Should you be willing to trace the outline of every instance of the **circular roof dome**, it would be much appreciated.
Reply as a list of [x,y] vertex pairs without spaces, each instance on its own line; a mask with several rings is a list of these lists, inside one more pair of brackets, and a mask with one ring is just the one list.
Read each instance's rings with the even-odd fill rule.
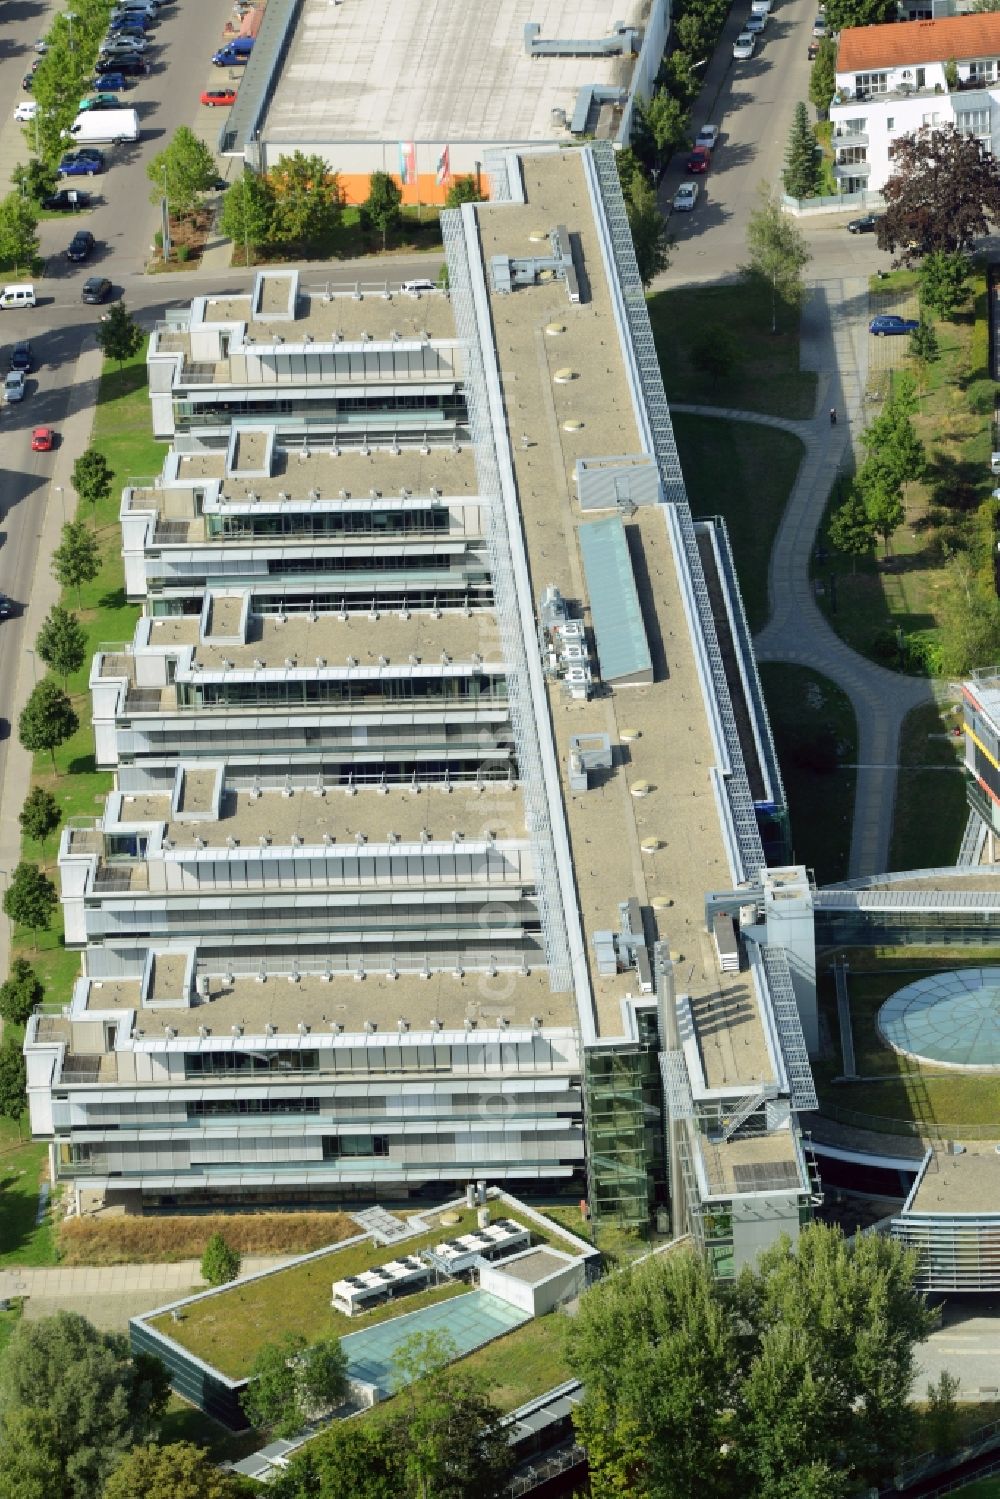
[[954,970],[925,976],[897,991],[881,1007],[876,1021],[883,1040],[895,1051],[938,1066],[978,1070],[1000,1070],[1000,966]]

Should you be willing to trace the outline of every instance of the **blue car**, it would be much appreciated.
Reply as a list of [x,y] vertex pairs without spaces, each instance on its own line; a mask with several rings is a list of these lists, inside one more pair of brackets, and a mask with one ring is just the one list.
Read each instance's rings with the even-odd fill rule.
[[909,334],[916,330],[919,325],[917,320],[911,319],[905,319],[897,315],[881,315],[872,319],[869,325],[869,332],[876,336],[899,335]]
[[127,78],[121,72],[113,71],[100,72],[95,76],[94,87],[99,90],[111,93],[118,93],[126,91],[130,86]]
[[98,149],[82,148],[64,155],[58,167],[58,174],[62,176],[95,175],[103,173],[105,165],[103,154]]

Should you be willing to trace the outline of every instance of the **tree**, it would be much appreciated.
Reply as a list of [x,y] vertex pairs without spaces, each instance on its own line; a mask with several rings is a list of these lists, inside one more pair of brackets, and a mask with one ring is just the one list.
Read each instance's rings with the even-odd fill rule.
[[274,196],[274,234],[280,242],[304,246],[312,245],[328,236],[340,221],[342,201],[338,175],[331,172],[322,157],[296,151],[291,157],[281,157],[269,176]]
[[48,1490],[47,1499],[94,1499],[120,1458],[131,1448],[155,1436],[167,1402],[170,1387],[165,1369],[157,1359],[130,1355],[126,1336],[98,1331],[78,1313],[63,1311],[49,1318],[17,1322],[0,1362],[0,1437],[24,1422],[33,1422],[39,1454],[58,1475],[58,1482]]
[[942,318],[949,318],[968,298],[970,269],[968,262],[964,254],[933,251],[923,259],[918,269],[919,297],[922,309],[926,309]]
[[17,1408],[9,1413],[2,1425],[3,1461],[0,1465],[0,1499],[51,1499],[62,1494],[62,1473],[54,1450],[56,1435],[52,1419],[43,1413],[30,1408]]
[[655,189],[639,175],[633,178],[626,206],[640,278],[644,287],[649,285],[655,277],[669,266],[669,250],[672,245],[665,220],[658,206]]
[[13,1034],[7,1033],[0,1044],[0,1116],[19,1122],[26,1105],[26,1068],[20,1039]]
[[200,194],[213,186],[218,176],[215,160],[209,147],[187,126],[181,126],[164,149],[147,163],[146,174],[152,185],[150,201],[157,204],[165,193],[170,211],[174,217],[183,217],[191,212],[198,202]]
[[222,232],[237,245],[243,245],[246,265],[250,265],[250,251],[268,243],[274,235],[275,215],[275,192],[268,178],[246,171],[228,187],[223,199],[220,221]]
[[939,605],[942,623],[941,646],[941,670],[944,675],[963,678],[983,662],[997,659],[1000,654],[1000,603],[991,577],[985,582],[978,577],[966,552],[952,556],[947,565],[947,584]]
[[785,165],[782,175],[786,192],[793,198],[802,199],[815,194],[819,182],[818,145],[810,123],[805,102],[799,102],[796,107],[785,155]]
[[893,482],[890,475],[881,467],[877,467],[867,476],[863,465],[858,480],[868,517],[877,536],[882,538],[886,557],[890,554],[891,537],[904,519],[905,512],[900,488]]
[[827,115],[836,89],[836,64],[837,48],[832,36],[826,36],[821,40],[810,72],[809,93],[810,100],[824,119]]
[[33,864],[22,861],[16,867],[3,896],[3,911],[13,922],[35,932],[47,929],[57,904],[57,893],[52,880]]
[[923,366],[928,366],[937,361],[940,356],[939,342],[933,325],[921,310],[918,326],[910,335],[910,351],[914,359]]
[[144,335],[136,320],[129,314],[123,301],[113,303],[105,319],[98,324],[95,333],[96,340],[104,356],[118,363],[120,380],[125,362],[133,357],[142,347]]
[[7,979],[0,987],[0,1016],[5,1021],[17,1026],[24,1025],[36,1006],[41,1003],[44,996],[44,987],[36,972],[24,958],[16,957],[11,964]]
[[19,815],[19,822],[24,836],[40,843],[60,824],[61,812],[58,804],[52,793],[42,786],[35,786],[29,793]]
[[100,555],[97,542],[83,521],[71,521],[63,525],[61,543],[52,554],[52,572],[63,588],[75,587],[78,595],[78,602],[82,608],[82,584],[93,581],[100,571]]
[[70,675],[80,669],[86,659],[87,647],[86,632],[74,614],[56,603],[50,610],[36,638],[35,649],[45,664],[62,677],[65,686]]
[[464,203],[478,202],[482,200],[482,191],[474,176],[470,175],[456,176],[451,180],[445,200],[445,207],[449,209],[459,208]]
[[904,385],[898,397],[894,395],[881,414],[866,429],[861,439],[868,453],[857,479],[863,494],[876,487],[901,496],[907,484],[923,475],[926,464],[925,449],[913,426],[909,387]]
[[777,310],[779,300],[789,306],[798,307],[803,299],[805,289],[802,273],[810,258],[803,236],[783,209],[777,195],[763,182],[759,190],[760,207],[750,212],[747,231],[749,264],[741,269],[744,276],[757,279],[768,286],[771,292],[771,332],[777,332]]
[[959,1392],[961,1380],[946,1370],[942,1370],[936,1382],[927,1384],[928,1425],[932,1449],[936,1455],[944,1457],[950,1456],[959,1448],[960,1424],[956,1398]]
[[484,1384],[466,1371],[447,1364],[455,1349],[446,1335],[417,1335],[407,1340],[398,1351],[395,1361],[397,1373],[405,1382],[397,1395],[398,1413],[390,1428],[391,1441],[399,1456],[403,1477],[401,1490],[428,1499],[463,1499],[472,1494],[478,1499],[497,1499],[507,1491],[511,1469],[511,1457],[506,1435],[498,1423],[500,1413]]
[[55,168],[34,156],[26,163],[18,163],[11,172],[11,179],[18,192],[37,203],[41,199],[55,190],[57,175]]
[[886,209],[877,229],[879,247],[899,254],[896,263],[909,265],[936,251],[952,253],[968,250],[976,238],[988,233],[990,222],[1000,216],[1000,169],[981,141],[948,125],[901,136],[889,146],[893,171],[883,188]]
[[204,1280],[211,1286],[217,1286],[233,1281],[239,1276],[241,1265],[241,1254],[228,1243],[222,1234],[217,1232],[209,1238],[201,1260],[201,1273]]
[[887,22],[896,18],[896,0],[827,0],[825,14],[828,28],[836,33],[848,28],[865,26]]
[[633,143],[637,153],[658,180],[672,155],[687,144],[690,130],[690,114],[685,104],[665,88],[655,90],[648,103],[638,105],[633,133]]
[[34,203],[19,191],[12,191],[0,200],[0,262],[11,267],[16,274],[22,267],[28,268],[38,253],[39,243],[37,232],[38,213]]
[[217,1467],[205,1450],[191,1443],[182,1441],[161,1446],[149,1444],[135,1447],[115,1467],[102,1492],[101,1499],[189,1499],[237,1499],[244,1491],[238,1481]]
[[79,720],[67,695],[52,678],[45,677],[33,689],[19,717],[18,728],[19,739],[23,747],[33,753],[48,750],[52,760],[53,769],[56,769],[55,750],[79,729]]
[[272,1499],[401,1499],[405,1492],[399,1445],[392,1436],[370,1425],[352,1421],[334,1423],[290,1459],[289,1466],[267,1485]]
[[648,1259],[586,1291],[568,1336],[569,1364],[587,1391],[573,1417],[588,1454],[593,1494],[647,1499],[690,1499],[710,1492],[714,1499],[797,1499],[851,1493],[882,1475],[912,1439],[909,1393],[914,1379],[914,1348],[927,1334],[930,1315],[914,1287],[918,1258],[893,1241],[876,1236],[849,1242],[835,1229],[816,1224],[802,1229],[796,1247],[786,1239],[766,1251],[731,1284],[715,1281],[702,1257],[682,1252]]
[[862,496],[856,485],[851,485],[843,502],[832,514],[828,529],[829,541],[837,550],[852,557],[856,571],[856,557],[868,554],[875,550],[877,537]]
[[717,379],[724,379],[731,375],[741,362],[742,350],[740,342],[730,329],[724,325],[714,324],[703,330],[691,347],[690,354],[691,362],[698,371]]
[[373,171],[369,179],[369,194],[363,206],[363,211],[374,228],[381,231],[383,251],[385,249],[388,232],[397,228],[401,220],[402,191],[395,179],[387,173],[380,171]]
[[98,504],[108,499],[112,492],[113,472],[104,455],[94,448],[89,448],[75,461],[71,477],[71,482],[80,499],[91,504],[94,509],[94,521],[96,529],[96,511]]
[[266,1344],[258,1351],[250,1371],[249,1383],[241,1398],[244,1411],[253,1425],[270,1429],[278,1436],[291,1437],[314,1415],[338,1403],[347,1391],[346,1359],[337,1339],[322,1340],[309,1344],[301,1334],[287,1333],[280,1342]]

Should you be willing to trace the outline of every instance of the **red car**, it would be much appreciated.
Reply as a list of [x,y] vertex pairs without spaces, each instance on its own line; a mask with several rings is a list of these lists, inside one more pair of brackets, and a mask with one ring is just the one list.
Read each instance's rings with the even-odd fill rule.
[[686,170],[691,173],[703,174],[708,172],[711,162],[711,152],[707,146],[695,146],[689,155],[686,162]]
[[31,445],[32,451],[41,452],[49,452],[54,448],[55,435],[52,429],[40,425],[32,431]]
[[229,88],[225,89],[213,89],[202,91],[200,98],[201,103],[210,107],[229,107],[235,104],[237,93],[235,89]]

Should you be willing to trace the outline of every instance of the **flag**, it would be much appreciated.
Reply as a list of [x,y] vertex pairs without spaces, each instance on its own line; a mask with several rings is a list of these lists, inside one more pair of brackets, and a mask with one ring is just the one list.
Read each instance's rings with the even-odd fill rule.
[[403,187],[416,181],[415,143],[411,142],[407,143],[401,142],[399,146],[400,162],[400,176]]
[[450,148],[445,145],[437,161],[436,178],[436,185],[441,186],[450,180],[451,176],[450,161]]

